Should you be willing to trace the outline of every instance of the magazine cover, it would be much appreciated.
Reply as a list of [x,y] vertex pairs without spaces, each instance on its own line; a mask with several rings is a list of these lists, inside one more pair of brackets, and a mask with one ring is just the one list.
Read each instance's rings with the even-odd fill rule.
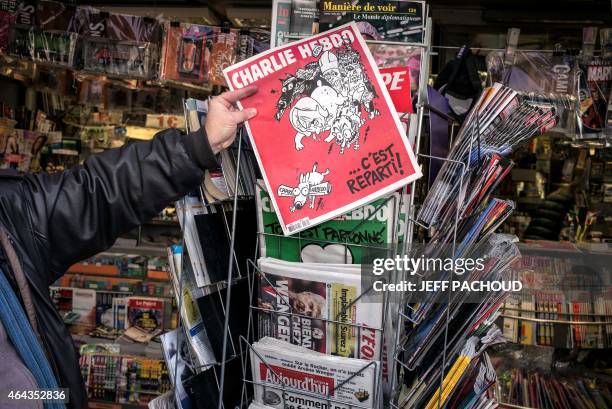
[[319,28],[321,32],[328,30],[351,21],[355,21],[361,33],[366,39],[379,41],[383,40],[399,42],[423,42],[423,34],[425,5],[425,1],[387,0],[360,0],[349,2],[342,0],[327,0],[320,2],[319,15]]
[[311,35],[316,29],[316,22],[318,14],[317,4],[317,0],[273,0],[272,17],[271,49]]
[[395,108],[398,113],[413,113],[410,79],[410,67],[406,66],[403,67],[398,67],[380,68],[380,72]]
[[[380,359],[379,353],[381,344],[382,312],[382,304],[370,301],[361,286],[360,267],[344,265],[339,266],[296,263],[267,258],[260,258],[259,265],[261,272],[257,303],[260,308],[278,312],[269,314],[259,311],[259,335],[277,338],[314,351],[346,357],[374,360]],[[353,325],[333,325],[324,320],[337,321]]]
[[[332,407],[336,409],[343,409],[351,407],[373,407],[377,372],[377,366],[368,361],[324,355],[271,338],[267,337],[253,344],[250,354],[253,378],[255,385],[255,402],[274,408],[284,408],[299,407],[303,409],[316,409]],[[315,397],[321,395],[321,400]],[[333,402],[326,401],[328,397]]]
[[583,69],[580,80],[580,108],[579,108],[583,137],[595,137],[607,126],[606,121],[606,114],[608,110],[609,99],[612,89],[612,63],[609,61],[602,60],[598,61],[594,61]]
[[399,205],[399,194],[394,193],[392,198],[387,197],[375,200],[371,203],[304,231],[300,233],[300,238],[282,236],[283,232],[280,223],[271,203],[270,195],[257,183],[256,201],[257,205],[258,229],[261,234],[259,240],[261,257],[270,257],[289,261],[319,263],[337,263],[360,264],[364,262],[364,255],[365,247],[386,249],[393,240],[396,210]]
[[168,376],[174,387],[174,391],[177,407],[180,409],[191,409],[193,406],[191,400],[183,382],[187,381],[196,374],[190,364],[190,357],[189,346],[185,336],[181,333],[181,329],[177,328],[160,336],[164,357],[168,367]]
[[136,296],[127,298],[127,317],[126,328],[133,327],[137,327],[151,333],[164,328],[164,324],[163,320],[164,316],[164,300],[162,299],[149,297],[139,297]]
[[256,156],[284,234],[292,234],[333,218],[385,195],[420,177],[421,173],[387,90],[367,48],[354,22],[336,29],[269,51],[228,68],[223,72],[231,89],[238,89],[251,85],[258,85],[258,93],[240,102],[240,108],[257,107],[258,116],[246,124]]
[[237,55],[236,53],[238,46],[239,31],[234,29],[228,30],[222,29],[215,32],[210,54],[209,77],[208,75],[209,81],[212,85],[226,86],[225,79],[223,75],[223,71],[235,63]]

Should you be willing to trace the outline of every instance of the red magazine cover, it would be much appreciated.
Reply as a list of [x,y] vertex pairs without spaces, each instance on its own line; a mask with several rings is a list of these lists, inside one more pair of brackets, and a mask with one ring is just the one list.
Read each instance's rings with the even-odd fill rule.
[[256,107],[259,115],[246,124],[252,144],[274,207],[285,234],[292,234],[335,217],[374,200],[420,177],[421,173],[383,80],[362,37],[353,22],[332,30],[270,50],[225,69],[224,73],[228,86],[233,90],[252,85],[258,85],[258,93],[241,101],[240,108]]
[[137,327],[149,332],[153,332],[164,328],[164,300],[162,299],[150,297],[140,297],[135,296],[127,298],[127,327]]

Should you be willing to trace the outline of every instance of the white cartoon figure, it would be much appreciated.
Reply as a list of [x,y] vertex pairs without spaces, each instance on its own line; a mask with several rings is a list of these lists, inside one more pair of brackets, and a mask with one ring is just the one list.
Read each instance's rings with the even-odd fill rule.
[[340,153],[343,154],[345,149],[353,145],[355,150],[359,150],[359,142],[360,130],[366,121],[360,115],[358,106],[351,103],[346,103],[341,109],[337,118],[332,125],[330,134],[325,140],[325,142],[331,142],[333,139],[340,147]]
[[330,193],[332,188],[331,184],[323,179],[330,173],[329,169],[323,172],[317,172],[317,162],[313,166],[312,171],[299,174],[299,182],[297,187],[292,187],[283,185],[279,186],[277,192],[279,197],[294,197],[293,203],[290,208],[291,212],[302,209],[306,203],[307,200],[310,200],[309,208],[314,208],[316,196],[325,196]]
[[332,124],[336,119],[342,105],[346,102],[346,98],[339,94],[331,86],[321,85],[312,91],[311,98],[317,101],[324,110],[326,121],[323,131],[331,129]]
[[348,92],[346,84],[342,77],[339,69],[338,60],[335,54],[329,51],[325,51],[319,58],[319,64],[322,76],[339,94],[347,96]]
[[[284,111],[289,109],[289,120],[296,133],[294,139],[295,148],[299,151],[304,149],[303,137],[312,137],[315,141],[320,136],[327,143],[335,142],[340,148],[340,154],[344,153],[347,147],[359,148],[360,132],[368,119],[372,119],[380,114],[374,105],[374,101],[378,96],[357,51],[348,44],[332,51],[324,51],[317,55],[318,60],[310,62],[296,71],[295,75],[289,74],[285,80],[281,80],[282,86],[281,95],[277,103],[276,121],[281,121]],[[362,108],[369,115],[365,118]]]
[[315,140],[317,135],[324,131],[329,114],[316,100],[310,97],[303,97],[290,109],[290,121],[293,127],[296,131],[295,140],[294,138],[296,150],[302,150],[304,146],[301,141],[305,137],[312,136]]
[[363,105],[371,120],[380,113],[374,107],[373,100],[377,97],[374,88],[368,78],[357,52],[348,47],[338,51],[339,70],[342,76],[347,83],[349,98],[354,102]]
[[296,150],[300,150],[304,148],[302,141],[304,137],[312,136],[316,141],[318,134],[330,130],[337,116],[341,106],[345,103],[346,99],[337,93],[331,86],[321,85],[312,91],[311,97],[305,97],[300,99],[290,110],[290,121],[293,127],[296,131],[295,140],[295,146]]

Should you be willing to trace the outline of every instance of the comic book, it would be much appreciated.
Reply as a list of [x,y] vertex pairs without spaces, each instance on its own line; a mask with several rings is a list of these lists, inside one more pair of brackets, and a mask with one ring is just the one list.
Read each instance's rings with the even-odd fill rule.
[[281,227],[275,212],[272,207],[269,194],[258,183],[256,187],[257,191],[256,195],[260,252],[260,257],[269,257],[298,262],[360,264],[364,262],[365,252],[380,249],[383,253],[393,241],[394,231],[396,224],[396,210],[399,205],[399,194],[395,193],[390,196],[378,199],[371,203],[304,231],[300,233],[300,238],[283,236]]
[[599,135],[606,126],[606,114],[608,110],[609,98],[612,91],[612,60],[595,60],[583,68],[580,80],[580,106],[579,110],[582,127],[580,134],[582,138],[588,138],[599,137]]
[[389,0],[360,0],[349,2],[342,0],[326,0],[320,2],[319,11],[319,28],[321,32],[331,29],[348,22],[355,21],[359,30],[365,38],[379,41],[384,40],[398,42],[421,42],[423,38],[425,7],[425,1]]
[[[271,336],[314,351],[347,357],[375,360],[380,360],[379,352],[382,340],[381,331],[383,318],[382,303],[372,300],[373,292],[361,287],[360,266],[327,264],[297,263],[268,258],[260,258],[259,265],[261,272],[257,303],[260,308],[277,312],[273,313],[259,312],[259,336]],[[346,323],[350,325],[332,324],[324,320]]]
[[[331,407],[338,409],[354,407],[373,407],[376,389],[377,366],[370,362],[358,359],[337,357],[322,354],[275,339],[267,337],[253,344],[250,355],[253,379],[255,384],[255,402],[274,408],[298,407],[305,409],[317,409]],[[328,396],[332,401],[326,401]]]
[[351,23],[315,36],[273,49],[228,68],[224,72],[230,89],[238,89],[251,85],[258,85],[258,93],[239,102],[241,108],[257,107],[258,115],[245,124],[265,182],[284,234],[289,235],[321,223],[382,197],[420,177],[421,172],[383,81],[355,24]]

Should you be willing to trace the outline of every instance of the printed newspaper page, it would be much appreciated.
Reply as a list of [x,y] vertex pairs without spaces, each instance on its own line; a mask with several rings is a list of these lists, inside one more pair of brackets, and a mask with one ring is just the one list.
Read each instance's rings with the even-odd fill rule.
[[278,340],[267,337],[254,344],[251,349],[251,358],[253,377],[255,384],[255,401],[273,408],[330,409],[340,409],[360,407],[373,407],[377,378],[377,367],[375,363],[357,359],[335,357],[318,353]]

